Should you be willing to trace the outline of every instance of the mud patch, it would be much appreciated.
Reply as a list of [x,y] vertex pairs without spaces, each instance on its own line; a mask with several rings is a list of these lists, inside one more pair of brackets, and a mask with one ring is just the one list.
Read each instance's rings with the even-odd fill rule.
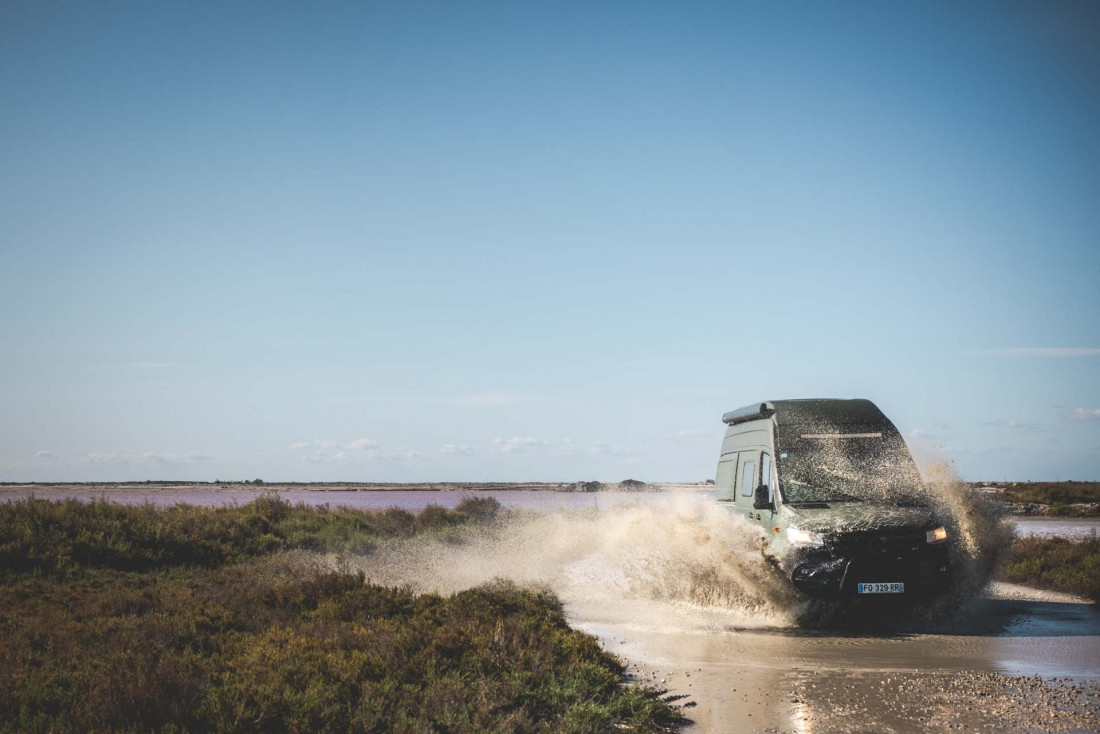
[[954,672],[948,673],[828,673],[802,672],[794,677],[789,693],[793,720],[805,731],[855,732],[860,731],[931,731],[958,730],[1012,732],[1045,731],[1093,732],[1100,728],[1100,684],[1089,681],[1010,677],[995,673]]

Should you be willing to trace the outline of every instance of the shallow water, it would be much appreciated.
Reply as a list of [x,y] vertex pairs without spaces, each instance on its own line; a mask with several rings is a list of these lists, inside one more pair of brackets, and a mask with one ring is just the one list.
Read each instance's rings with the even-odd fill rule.
[[[419,490],[371,491],[284,489],[258,489],[198,487],[188,486],[176,488],[98,488],[62,485],[58,486],[0,486],[0,501],[33,496],[49,499],[77,498],[82,499],[104,498],[124,504],[151,503],[162,507],[180,503],[207,506],[248,502],[265,493],[273,491],[288,501],[313,505],[325,504],[366,509],[397,507],[416,512],[431,504],[452,508],[468,495],[495,497],[505,508],[519,508],[539,511],[599,509],[626,504],[639,504],[671,508],[683,497],[708,498],[711,490],[680,488],[666,492],[620,493],[615,492],[583,493],[510,490],[475,491],[427,491]],[[1068,518],[1018,517],[1013,520],[1018,536],[1083,537],[1094,531],[1100,533],[1100,518]]]
[[616,492],[586,493],[544,491],[502,490],[436,491],[418,490],[364,491],[267,487],[260,489],[197,487],[192,486],[157,488],[130,487],[104,488],[59,485],[55,486],[0,486],[0,501],[23,498],[32,495],[45,499],[93,499],[104,498],[123,504],[151,503],[158,506],[170,506],[179,503],[206,506],[246,503],[266,493],[274,493],[291,502],[317,506],[325,504],[363,509],[382,509],[396,506],[416,513],[431,504],[453,508],[466,496],[491,496],[507,508],[519,508],[541,511],[564,509],[599,509],[621,504],[667,505],[675,503],[677,495],[709,496],[709,491],[646,492],[642,493]]
[[[751,629],[738,626],[722,614],[707,610],[644,605],[570,604],[566,608],[574,625],[598,637],[605,646],[631,662],[639,677],[696,703],[688,712],[700,732],[753,731],[853,731],[837,726],[837,701],[880,700],[883,689],[896,689],[901,682],[932,681],[932,692],[972,673],[990,672],[1016,676],[1072,677],[1077,683],[1100,680],[1100,617],[1094,605],[1045,601],[1040,593],[1031,599],[988,598],[978,604],[972,614],[943,628],[915,628],[893,634],[862,634],[792,629]],[[901,695],[890,707],[873,706],[861,714],[856,731],[938,732],[948,728],[926,723],[933,713],[942,719],[953,714],[933,704],[928,696]],[[1012,715],[999,722],[998,731],[1021,731]]]
[[1100,518],[1059,518],[1037,517],[1020,517],[1015,519],[1016,535],[1021,536],[1082,538],[1092,533],[1100,533]]

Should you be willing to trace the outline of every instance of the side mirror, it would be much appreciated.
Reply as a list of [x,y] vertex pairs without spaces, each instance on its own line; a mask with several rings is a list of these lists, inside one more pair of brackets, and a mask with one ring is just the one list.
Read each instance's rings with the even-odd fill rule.
[[762,484],[755,489],[754,495],[753,508],[757,510],[768,509],[772,509],[773,507],[771,500],[769,498],[770,491],[768,485]]

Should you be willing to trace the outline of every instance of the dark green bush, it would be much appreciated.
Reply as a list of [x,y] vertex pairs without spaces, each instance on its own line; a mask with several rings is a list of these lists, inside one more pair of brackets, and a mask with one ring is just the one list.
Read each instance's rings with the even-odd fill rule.
[[623,667],[589,636],[570,629],[553,594],[500,582],[444,597],[370,585],[360,575],[311,569],[296,561],[276,559],[175,579],[157,579],[141,574],[115,574],[99,583],[61,582],[28,578],[0,589],[0,731],[296,731],[301,732],[394,731],[574,732],[615,730],[660,731],[678,724],[681,715],[653,692],[621,684]]
[[465,516],[477,521],[486,522],[495,519],[500,509],[500,504],[495,498],[491,497],[465,496],[455,509],[455,513]]
[[67,500],[56,502],[31,498],[0,504],[0,578],[29,572],[63,576],[86,568],[108,568],[121,571],[142,571],[175,566],[211,568],[261,555],[296,549],[356,553],[369,552],[380,539],[405,537],[419,530],[439,530],[491,519],[499,506],[494,499],[465,499],[456,511],[430,505],[416,517],[403,510],[364,511],[341,507],[294,505],[270,493],[241,506],[203,507],[188,505],[160,508],[150,505],[128,506],[101,500],[86,502]]
[[1031,586],[1076,594],[1100,602],[1100,539],[1094,531],[1087,539],[1077,541],[1064,538],[1019,538],[1014,542],[1010,559],[1000,574],[1002,580]]
[[1057,504],[1062,504],[1100,502],[1100,482],[1070,481],[1063,482],[1038,482],[1016,483],[1005,486],[1005,498],[1012,502],[1026,502],[1052,505]]
[[455,524],[458,520],[452,512],[438,505],[431,504],[424,508],[419,514],[416,519],[416,525],[419,530],[437,530]]
[[492,520],[499,508],[495,500],[466,499],[455,511],[433,506],[416,515],[393,509],[376,512],[294,506],[271,495],[245,505],[222,508],[125,506],[104,502],[52,502],[31,499],[0,505],[0,732],[156,731],[161,732],[530,732],[663,731],[684,721],[676,708],[650,690],[623,684],[621,663],[601,650],[593,637],[570,629],[554,595],[501,582],[445,597],[368,584],[361,573],[331,568],[335,561],[305,553],[268,555],[291,549],[370,550],[374,542]]

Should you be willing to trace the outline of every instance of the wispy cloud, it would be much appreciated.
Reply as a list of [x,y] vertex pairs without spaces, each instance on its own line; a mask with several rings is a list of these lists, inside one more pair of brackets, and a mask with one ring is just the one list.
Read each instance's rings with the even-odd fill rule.
[[541,456],[560,457],[596,456],[607,455],[625,455],[631,453],[628,448],[604,442],[577,441],[567,438],[548,440],[525,436],[517,436],[508,439],[498,438],[493,441],[492,450],[498,453],[514,454],[512,453],[536,454]]
[[520,395],[500,393],[488,393],[484,394],[462,395],[443,397],[439,402],[456,405],[479,407],[488,407],[528,403],[542,400],[538,397],[529,395]]
[[1004,427],[1014,429],[1026,429],[1031,430],[1041,428],[1038,424],[1012,419],[1000,420],[980,422],[978,425],[994,427]]
[[309,441],[292,443],[289,448],[294,451],[317,449],[330,450],[334,449],[358,451],[369,451],[380,447],[380,443],[376,440],[364,438],[360,438],[345,442],[340,442],[316,439]]
[[471,394],[441,395],[420,394],[416,395],[373,395],[349,397],[348,400],[352,402],[379,403],[411,403],[476,407],[494,407],[521,404],[542,401],[544,397],[532,395],[507,393],[473,393]]
[[676,432],[671,438],[676,441],[686,441],[698,438],[705,435],[710,435],[714,433],[697,429],[683,429]]
[[632,453],[631,449],[619,445],[603,442],[579,442],[568,439],[563,439],[552,446],[551,455],[564,457],[583,456],[624,456]]
[[480,453],[478,447],[465,444],[456,444],[448,443],[441,446],[439,450],[440,454],[446,456],[471,456]]
[[1085,421],[1092,420],[1100,420],[1100,409],[1087,409],[1079,407],[1073,410],[1068,416],[1073,419]]
[[387,447],[375,440],[366,438],[359,438],[344,442],[315,439],[311,441],[297,442],[290,445],[288,449],[298,454],[303,461],[311,463],[332,463],[383,460],[397,460],[422,457],[426,453],[399,447]]
[[525,436],[516,436],[508,439],[498,438],[494,439],[493,443],[496,450],[502,453],[512,453],[529,452],[545,448],[550,444],[547,441],[533,437]]
[[1002,446],[967,446],[945,445],[938,449],[946,454],[959,455],[970,455],[974,456],[991,455],[1018,453],[1018,449]]
[[41,460],[49,460],[55,458],[55,454],[51,451],[47,450],[40,450],[34,453],[34,458]]
[[977,356],[1006,356],[1010,357],[1019,356],[1062,357],[1100,356],[1100,348],[1060,347],[1022,347],[1020,348],[1011,348],[984,350],[970,350],[967,354]]
[[182,454],[147,452],[94,452],[88,454],[86,458],[94,464],[113,465],[146,464],[188,464],[209,462],[214,460],[213,455],[197,452],[193,452]]
[[496,438],[489,442],[466,443],[445,443],[434,449],[411,449],[399,446],[388,446],[371,439],[357,439],[349,441],[316,440],[297,442],[289,445],[288,449],[303,461],[313,463],[365,462],[380,460],[392,461],[409,460],[439,461],[460,457],[506,455],[520,455],[544,458],[596,456],[621,456],[635,453],[631,448],[610,443],[597,441],[577,441],[569,438],[545,439],[532,436],[514,436],[506,438]]
[[173,362],[143,361],[111,363],[96,365],[95,369],[110,371],[145,371],[163,369],[174,366]]

